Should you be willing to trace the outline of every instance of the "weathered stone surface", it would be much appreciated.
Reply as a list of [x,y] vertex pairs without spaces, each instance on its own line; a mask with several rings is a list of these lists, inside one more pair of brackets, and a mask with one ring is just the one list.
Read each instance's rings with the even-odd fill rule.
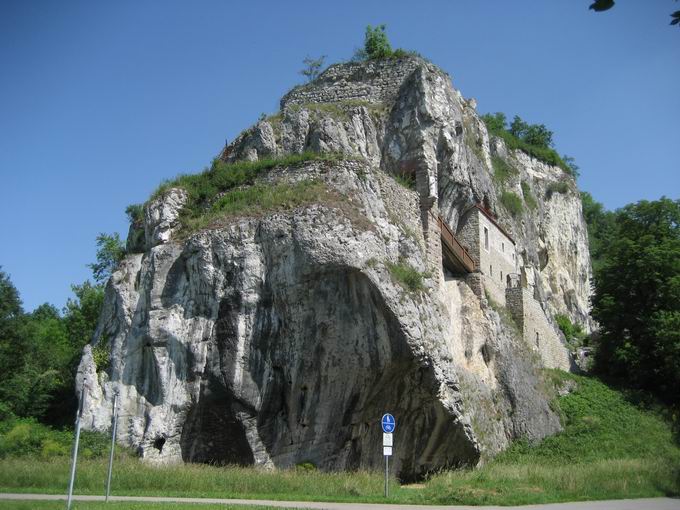
[[[283,112],[242,133],[220,156],[227,162],[309,150],[338,152],[361,159],[273,170],[264,181],[318,179],[330,190],[313,205],[293,210],[227,220],[218,228],[197,232],[182,241],[172,238],[186,194],[174,189],[146,206],[146,253],[128,256],[110,280],[95,342],[110,342],[111,365],[107,373],[96,374],[87,348],[81,363],[79,381],[86,379],[86,424],[93,429],[106,429],[115,392],[121,395],[121,423],[118,440],[139,449],[144,458],[157,461],[227,462],[285,467],[308,460],[327,470],[381,465],[379,417],[388,409],[398,420],[394,462],[398,473],[405,478],[446,466],[473,464],[503,449],[515,437],[538,439],[559,430],[559,423],[541,389],[540,365],[516,325],[488,305],[479,274],[454,278],[441,272],[438,232],[425,222],[439,211],[455,230],[462,211],[477,201],[486,201],[515,239],[534,294],[550,313],[561,312],[587,327],[588,279],[587,237],[574,184],[565,194],[549,193],[550,184],[566,179],[563,172],[492,142],[470,103],[452,88],[448,76],[422,59],[333,66],[315,82],[294,90],[282,100]],[[500,187],[492,178],[491,154],[504,155],[519,171],[507,185],[519,194],[526,180],[539,205],[514,219],[499,204]],[[390,265],[402,261],[425,275],[423,291],[408,291],[391,275]],[[389,174],[414,176],[417,192],[400,187]]]
[[174,188],[167,191],[160,196],[150,202],[145,209],[145,222],[144,227],[145,231],[146,247],[149,248],[169,241],[172,234],[179,225],[179,214],[187,199],[187,192],[180,188]]

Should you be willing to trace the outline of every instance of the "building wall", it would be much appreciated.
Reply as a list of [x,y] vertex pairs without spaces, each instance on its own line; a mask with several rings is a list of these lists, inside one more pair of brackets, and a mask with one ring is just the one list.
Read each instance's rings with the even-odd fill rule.
[[291,104],[319,103],[345,101],[390,102],[395,99],[401,86],[408,75],[424,62],[418,58],[407,58],[403,59],[387,59],[358,63],[340,64],[332,65],[319,76],[314,82],[296,87],[283,97],[281,101],[281,110]]
[[554,324],[549,321],[539,303],[522,287],[513,287],[505,289],[506,297],[506,307],[520,327],[525,341],[540,357],[542,365],[547,368],[556,368],[569,371],[571,367],[571,362],[568,349],[564,344],[561,335]]
[[508,275],[518,273],[518,259],[515,246],[511,239],[506,235],[477,208],[473,208],[462,217],[459,226],[457,236],[461,243],[467,247],[479,270],[484,276],[485,289],[494,301],[505,306],[505,291]]

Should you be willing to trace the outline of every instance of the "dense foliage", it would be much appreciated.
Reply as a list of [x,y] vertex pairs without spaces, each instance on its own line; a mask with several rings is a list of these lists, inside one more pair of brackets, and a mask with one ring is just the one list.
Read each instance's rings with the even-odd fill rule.
[[594,271],[596,275],[601,266],[605,248],[608,246],[612,239],[614,228],[616,213],[605,210],[602,204],[594,200],[592,196],[587,192],[581,192],[581,199],[584,218],[588,227],[588,234],[591,259]]
[[[45,459],[56,457],[66,457],[70,454],[74,438],[73,432],[69,430],[56,430],[29,418],[11,418],[0,422],[0,459],[8,457],[34,457]],[[83,430],[81,434],[80,451],[81,458],[103,458],[108,454],[110,439],[105,435]]]
[[515,116],[509,126],[505,114],[498,112],[494,114],[485,114],[481,116],[490,134],[503,139],[508,149],[513,150],[520,150],[548,164],[561,167],[566,172],[575,177],[578,177],[578,168],[575,164],[573,158],[559,155],[553,148],[553,132],[549,130],[542,124],[529,124],[522,120],[519,116]]
[[606,228],[597,232],[602,237],[596,245],[600,259],[595,274],[595,292],[593,300],[593,317],[602,325],[595,366],[602,372],[623,379],[633,386],[652,391],[669,403],[680,404],[680,201],[663,198],[657,201],[641,201],[627,206],[615,212],[612,221],[601,213],[589,213],[600,220]]
[[[235,189],[242,186],[255,184],[258,177],[266,171],[276,167],[293,167],[311,161],[334,161],[344,158],[340,155],[331,153],[304,152],[299,154],[292,154],[253,161],[241,161],[229,163],[216,159],[209,169],[197,174],[186,174],[165,182],[156,190],[152,197],[157,197],[171,188],[178,187],[184,189],[188,195],[188,200],[181,212],[180,219],[185,229],[199,228],[205,225],[205,221],[221,211],[231,211],[234,204],[248,205],[249,201],[256,200],[259,192],[245,189],[241,193]],[[267,186],[260,186],[258,191],[264,191]]]
[[572,348],[578,347],[587,342],[587,335],[581,326],[577,324],[573,324],[569,318],[569,317],[563,314],[558,314],[554,317],[558,326],[564,335],[567,341]]
[[393,50],[385,31],[386,25],[382,24],[374,27],[367,25],[365,35],[364,46],[360,49],[356,50],[352,60],[356,61],[377,60],[391,58],[403,58],[409,56],[420,56],[416,51],[409,51],[399,48]]
[[365,36],[364,50],[369,59],[378,59],[390,57],[393,52],[385,31],[386,26],[384,24],[374,27],[367,24]]
[[[24,311],[18,292],[5,272],[0,271],[0,371],[2,378],[0,385],[0,420],[10,420],[16,417],[33,418],[52,425],[62,426],[72,422],[77,404],[75,393],[75,374],[83,346],[92,340],[103,302],[104,294],[103,283],[93,284],[88,281],[71,287],[75,297],[70,298],[61,313],[52,305],[45,303],[29,313]],[[117,235],[110,236],[101,233],[98,239],[97,263],[91,265],[96,279],[103,281],[108,279],[122,255],[120,240]]]

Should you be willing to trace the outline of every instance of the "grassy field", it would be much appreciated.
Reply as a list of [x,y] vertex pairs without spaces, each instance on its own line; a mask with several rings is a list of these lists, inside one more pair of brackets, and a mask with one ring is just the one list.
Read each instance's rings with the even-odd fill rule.
[[[132,502],[81,502],[77,501],[72,504],[72,510],[159,510],[163,509],[176,510],[281,510],[274,507],[207,504],[187,503],[187,504]],[[65,501],[0,501],[0,510],[63,510],[65,507]]]
[[[578,388],[558,401],[565,425],[564,432],[534,445],[519,442],[488,464],[478,469],[437,473],[417,486],[401,486],[393,479],[390,502],[432,504],[513,504],[680,495],[680,452],[669,425],[655,413],[635,407],[619,392],[594,379],[550,372],[548,376],[558,383],[566,379],[574,380]],[[117,495],[161,495],[166,496],[383,502],[383,478],[381,472],[326,473],[301,470],[266,471],[250,468],[185,465],[154,467],[142,464],[128,456],[121,456],[116,465],[113,482],[113,493]],[[68,457],[41,459],[31,456],[8,456],[0,461],[0,491],[63,493],[67,485]],[[102,494],[106,472],[106,458],[83,459],[79,466],[76,487],[80,494]]]

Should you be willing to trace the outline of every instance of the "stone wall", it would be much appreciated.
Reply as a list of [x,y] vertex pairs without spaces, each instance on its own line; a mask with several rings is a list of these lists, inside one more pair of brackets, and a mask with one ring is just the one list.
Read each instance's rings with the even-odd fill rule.
[[556,368],[568,371],[571,367],[571,362],[568,350],[562,340],[555,325],[549,321],[539,303],[523,287],[512,287],[505,290],[507,308],[520,327],[525,340],[540,357],[543,366],[549,368]]
[[332,65],[319,76],[314,82],[296,87],[286,94],[281,100],[281,110],[285,109],[288,104],[323,103],[354,100],[372,102],[390,102],[394,101],[403,82],[423,61],[415,56],[401,59],[388,59],[357,63]]
[[[514,242],[481,211],[475,207],[466,212],[461,219],[457,236],[463,245],[467,247],[471,256],[484,276],[484,286],[494,301],[505,306],[505,289],[508,285],[507,281],[510,274],[518,273],[518,259]],[[488,245],[485,239],[488,235]]]
[[467,250],[469,254],[479,269],[480,266],[480,243],[479,234],[480,230],[478,213],[476,214],[474,209],[471,209],[462,216],[458,224],[458,228],[456,233],[456,237]]

